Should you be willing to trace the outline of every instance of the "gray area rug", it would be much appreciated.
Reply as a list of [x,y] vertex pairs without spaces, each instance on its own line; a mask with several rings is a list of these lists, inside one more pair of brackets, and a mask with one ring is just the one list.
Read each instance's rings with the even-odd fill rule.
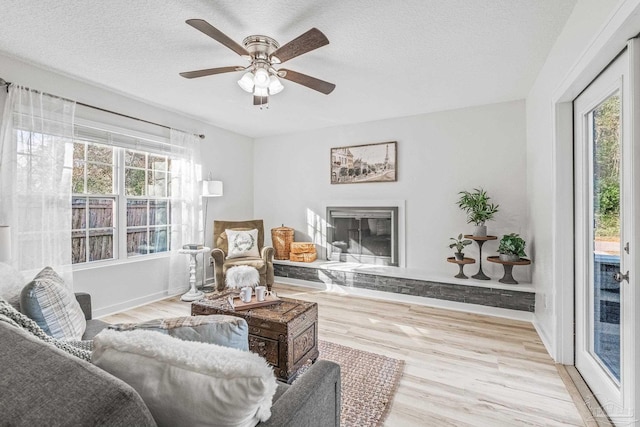
[[325,341],[319,341],[319,358],[337,363],[341,368],[342,399],[341,418],[341,426],[346,427],[352,427],[381,426],[385,419],[398,386],[404,367],[404,361],[364,351]]

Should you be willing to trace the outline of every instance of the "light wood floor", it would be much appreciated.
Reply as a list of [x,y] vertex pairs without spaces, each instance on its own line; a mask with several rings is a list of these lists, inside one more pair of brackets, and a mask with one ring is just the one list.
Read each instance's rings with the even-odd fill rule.
[[[583,426],[583,422],[553,362],[532,325],[524,322],[401,303],[346,296],[340,293],[276,284],[277,294],[319,303],[319,338],[406,361],[405,370],[385,426]],[[107,322],[133,322],[190,314],[190,305],[174,297],[103,318]]]

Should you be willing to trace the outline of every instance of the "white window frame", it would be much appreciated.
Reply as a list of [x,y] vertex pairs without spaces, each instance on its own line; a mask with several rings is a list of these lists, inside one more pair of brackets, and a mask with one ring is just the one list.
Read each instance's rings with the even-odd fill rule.
[[[118,193],[115,191],[109,194],[87,193],[87,176],[89,168],[87,166],[90,164],[102,164],[106,165],[106,163],[92,162],[88,161],[88,145],[95,142],[86,141],[80,138],[74,138],[73,143],[81,142],[85,144],[85,152],[83,161],[84,165],[84,177],[83,175],[85,193],[78,193],[72,192],[72,199],[87,199],[87,207],[85,213],[85,253],[86,257],[84,262],[72,264],[77,265],[93,264],[99,262],[114,261],[120,258],[119,246],[120,234],[118,231],[119,217],[118,213],[119,209]],[[92,261],[89,260],[89,246],[90,216],[89,199],[112,199],[114,202],[114,213],[112,219],[113,239],[112,258]],[[113,181],[112,185],[112,189],[119,188],[119,179],[117,155],[116,147],[110,146],[113,149],[112,160],[111,164]],[[72,233],[82,229],[76,229],[72,228]],[[75,168],[76,159],[73,160],[73,167]],[[108,144],[99,144],[102,145],[109,146]],[[108,227],[99,227],[103,229]]]
[[[139,139],[142,146],[128,146],[119,144],[110,139],[104,141],[89,141],[114,147],[114,184],[116,212],[114,216],[114,239],[113,258],[103,260],[89,261],[73,264],[72,269],[81,270],[111,265],[124,264],[152,259],[169,257],[171,253],[171,235],[174,227],[180,228],[180,224],[172,224],[171,204],[179,199],[172,199],[171,196],[163,197],[151,196],[147,193],[143,196],[127,196],[125,178],[125,150],[137,151],[151,155],[163,156],[179,162],[181,156],[170,153],[170,144],[168,138],[120,128],[115,126],[99,123],[88,120],[78,119],[75,125],[76,129],[82,127],[99,132],[106,132],[129,139]],[[129,256],[127,249],[127,202],[128,198],[150,200],[166,200],[168,205],[167,232],[167,251]],[[100,195],[79,194],[73,193],[74,197],[97,197]],[[77,136],[73,140],[84,141],[88,139]],[[154,228],[147,220],[147,230]],[[170,186],[167,182],[167,191],[170,192]]]

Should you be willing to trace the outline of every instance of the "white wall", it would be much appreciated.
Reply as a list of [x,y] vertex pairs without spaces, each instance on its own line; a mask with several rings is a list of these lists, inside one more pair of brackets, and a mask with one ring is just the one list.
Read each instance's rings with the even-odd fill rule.
[[[250,218],[253,214],[253,140],[249,138],[189,118],[178,113],[155,107],[111,90],[33,66],[9,57],[0,55],[0,76],[8,81],[45,92],[179,129],[206,135],[201,147],[204,176],[211,170],[214,179],[223,180],[225,187],[225,196],[210,200],[208,212],[208,235],[214,218]],[[176,285],[169,283],[167,258],[160,258],[74,271],[74,290],[92,293],[94,313],[99,315],[119,310],[166,296],[167,292],[176,292]],[[116,116],[99,114],[111,124],[164,136],[169,135],[167,130]],[[78,114],[90,115],[94,119],[99,116],[95,111],[79,110]],[[212,237],[207,236],[206,243],[211,244]],[[209,277],[213,272],[209,269]],[[238,174],[240,167],[243,172]]]
[[[308,212],[325,220],[325,203],[334,200],[406,200],[406,267],[424,270],[438,276],[451,276],[458,271],[444,260],[453,253],[448,247],[449,238],[461,232],[470,234],[472,229],[455,203],[461,190],[483,187],[500,207],[496,220],[488,223],[489,234],[501,234],[518,231],[527,240],[526,210],[525,105],[522,100],[458,110],[330,128],[315,131],[255,139],[254,211],[256,217],[264,218],[266,230],[284,224],[296,230],[296,240],[312,240],[308,222]],[[398,182],[330,185],[330,148],[386,141],[398,141]],[[528,281],[529,267],[514,269],[515,278]],[[501,277],[501,266],[487,264],[486,271],[496,277]],[[495,252],[498,242],[488,242],[484,254]],[[477,248],[466,250],[469,255],[477,257]]]
[[[612,15],[620,11],[622,6],[634,2],[613,0],[579,0],[551,52],[526,100],[527,112],[527,183],[529,226],[527,234],[533,236],[532,245],[536,262],[533,266],[533,280],[538,286],[536,305],[536,326],[555,361],[572,364],[573,285],[572,275],[573,263],[573,247],[570,231],[568,240],[557,237],[566,234],[573,222],[571,180],[573,166],[571,137],[563,138],[558,137],[567,126],[571,129],[571,103],[555,105],[563,91],[571,87],[571,95],[565,100],[570,102],[607,63],[611,60],[624,45],[624,36],[613,51],[605,52],[600,48],[605,27],[612,23]],[[601,50],[594,58],[600,65],[586,72],[584,61],[595,50]],[[568,117],[562,114],[562,109],[568,110]],[[638,32],[638,28],[628,36]]]

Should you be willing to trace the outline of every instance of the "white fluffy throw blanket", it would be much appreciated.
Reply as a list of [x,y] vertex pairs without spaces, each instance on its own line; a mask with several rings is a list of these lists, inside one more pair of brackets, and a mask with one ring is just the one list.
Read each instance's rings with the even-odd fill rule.
[[226,272],[225,283],[227,287],[232,289],[237,288],[241,288],[247,286],[254,288],[255,286],[259,285],[260,279],[257,269],[249,266],[236,266],[231,268]]

